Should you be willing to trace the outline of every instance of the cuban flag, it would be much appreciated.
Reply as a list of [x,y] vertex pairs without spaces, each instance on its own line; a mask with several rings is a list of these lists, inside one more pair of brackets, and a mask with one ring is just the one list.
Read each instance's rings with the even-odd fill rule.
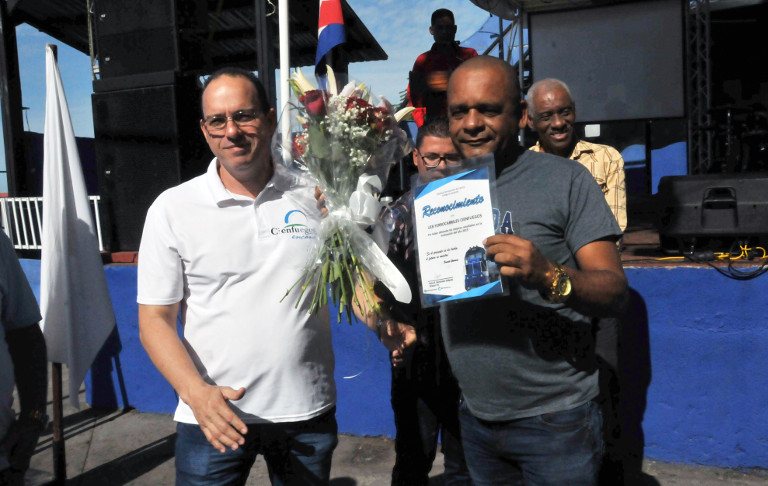
[[317,76],[324,76],[326,73],[326,55],[336,46],[346,42],[346,36],[343,16],[342,11],[341,0],[320,0],[318,26],[318,41],[315,64],[316,66],[315,72]]

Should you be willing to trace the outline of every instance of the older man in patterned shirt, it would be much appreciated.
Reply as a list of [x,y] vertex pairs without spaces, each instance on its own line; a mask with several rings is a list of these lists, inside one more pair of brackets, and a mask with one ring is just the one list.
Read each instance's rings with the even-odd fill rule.
[[[528,126],[538,134],[539,140],[530,150],[553,154],[579,162],[589,170],[600,187],[622,231],[627,228],[626,194],[623,158],[614,147],[578,140],[573,127],[576,117],[575,103],[567,85],[560,80],[549,78],[534,83],[529,89],[526,98],[528,109]],[[596,352],[601,362],[600,377],[601,401],[604,419],[603,431],[606,449],[600,475],[600,485],[621,485],[622,481],[625,450],[621,441],[618,401],[619,380],[617,372],[618,366],[618,348],[619,320],[615,318],[603,318],[596,321]],[[621,239],[616,244],[621,247]]]
[[566,84],[560,80],[549,78],[534,83],[530,88],[526,97],[528,108],[528,126],[538,134],[539,140],[530,150],[552,154],[578,161],[588,169],[599,184],[612,211],[622,231],[626,230],[627,222],[624,162],[618,151],[612,147],[578,140],[573,127],[576,117],[575,103]]

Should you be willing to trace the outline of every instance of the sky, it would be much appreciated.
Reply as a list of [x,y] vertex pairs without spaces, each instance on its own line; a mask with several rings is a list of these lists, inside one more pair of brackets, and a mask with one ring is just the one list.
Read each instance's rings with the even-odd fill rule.
[[[429,49],[433,41],[428,31],[431,13],[438,8],[448,8],[454,12],[457,28],[456,40],[466,39],[479,29],[488,18],[489,14],[467,0],[346,0],[389,56],[387,61],[349,64],[349,79],[366,83],[374,94],[383,95],[395,104],[399,101],[401,91],[406,88],[408,72],[419,54]],[[58,44],[58,62],[76,136],[94,137],[91,101],[92,79],[89,56],[71,48],[26,24],[22,24],[17,29],[17,37],[23,106],[30,108],[24,114],[24,128],[42,134],[44,125],[45,105],[45,44],[50,43]],[[0,173],[0,193],[7,192],[7,187],[4,173]],[[5,170],[4,151],[0,149],[0,172]],[[302,69],[306,75],[313,74],[313,67],[307,67]]]

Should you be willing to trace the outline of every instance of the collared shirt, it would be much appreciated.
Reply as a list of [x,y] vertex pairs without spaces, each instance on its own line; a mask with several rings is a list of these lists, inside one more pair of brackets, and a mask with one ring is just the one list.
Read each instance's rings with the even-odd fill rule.
[[[622,231],[626,231],[627,223],[626,192],[624,162],[622,157],[616,149],[607,145],[597,144],[579,140],[568,158],[577,161],[587,168],[593,176],[603,192],[604,196]],[[539,141],[529,149],[536,152],[543,152]]]
[[[158,197],[148,211],[139,253],[137,302],[146,305],[169,305],[181,301],[184,344],[201,375],[208,383],[246,389],[245,397],[230,404],[246,423],[303,421],[325,413],[335,405],[334,361],[328,312],[308,313],[313,287],[309,287],[297,304],[298,292],[285,293],[302,275],[318,241],[319,216],[314,199],[314,187],[301,183],[278,164],[270,181],[255,199],[231,193],[222,184],[214,158],[205,174],[166,191]],[[174,418],[179,422],[197,423],[192,411],[181,399]]]

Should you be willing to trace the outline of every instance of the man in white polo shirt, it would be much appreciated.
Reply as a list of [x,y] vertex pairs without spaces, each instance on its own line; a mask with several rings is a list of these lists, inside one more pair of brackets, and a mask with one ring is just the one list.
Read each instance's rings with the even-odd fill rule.
[[[214,156],[207,173],[162,193],[148,211],[139,254],[138,285],[139,321],[142,343],[156,366],[178,393],[176,456],[176,485],[244,484],[257,454],[264,454],[272,484],[328,484],[331,458],[336,442],[334,363],[328,313],[308,314],[308,296],[295,309],[293,299],[280,300],[297,279],[317,238],[318,216],[312,187],[302,185],[271,160],[269,143],[276,126],[275,109],[270,107],[263,87],[251,72],[229,67],[210,75],[203,90],[201,128]],[[178,338],[176,323],[179,310],[184,338]]]

